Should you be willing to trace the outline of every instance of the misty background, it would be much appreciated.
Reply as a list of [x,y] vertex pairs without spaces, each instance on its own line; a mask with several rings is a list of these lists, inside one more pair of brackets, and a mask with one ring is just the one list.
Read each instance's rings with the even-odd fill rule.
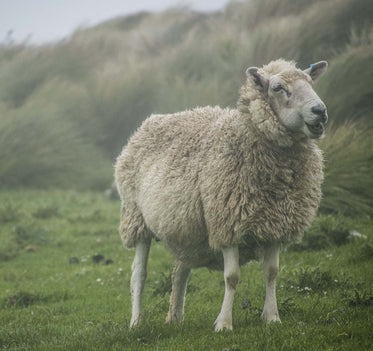
[[53,1],[0,1],[0,189],[51,188],[104,191],[113,182],[113,166],[116,157],[128,138],[147,116],[153,113],[169,113],[204,105],[236,106],[238,91],[245,79],[245,69],[249,66],[260,66],[280,57],[297,61],[300,68],[306,68],[312,63],[324,59],[329,62],[329,70],[316,86],[316,91],[327,104],[330,118],[325,139],[320,142],[326,161],[326,173],[321,211],[326,213],[373,214],[373,8],[371,0],[249,0],[236,2],[218,1],[139,1],[135,7],[125,1]]
[[139,0],[135,1],[121,0],[86,0],[82,1],[68,0],[59,0],[55,1],[45,0],[0,0],[0,31],[1,39],[7,41],[26,41],[33,44],[43,44],[57,41],[69,36],[79,27],[87,27],[92,26],[109,19],[116,17],[135,13],[143,11],[158,12],[171,8],[178,8],[187,7],[194,10],[208,12],[222,9],[230,0],[206,0],[202,1],[194,0]]

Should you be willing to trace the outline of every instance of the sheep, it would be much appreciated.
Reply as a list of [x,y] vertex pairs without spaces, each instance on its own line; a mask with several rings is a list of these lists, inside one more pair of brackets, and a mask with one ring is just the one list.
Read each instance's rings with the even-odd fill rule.
[[327,69],[327,61],[321,61],[302,71],[294,63],[279,59],[260,68],[251,67],[246,70],[247,79],[241,90],[236,109],[204,107],[173,114],[151,115],[133,135],[118,157],[115,167],[115,179],[121,199],[121,209],[119,230],[124,246],[135,249],[131,280],[132,314],[130,326],[136,326],[140,320],[142,295],[147,272],[147,262],[152,238],[162,241],[175,257],[169,310],[166,323],[182,322],[188,275],[192,268],[205,267],[224,271],[225,292],[220,313],[215,322],[215,330],[232,329],[232,309],[234,294],[240,279],[240,265],[264,255],[263,269],[266,280],[266,292],[262,318],[267,322],[280,322],[276,299],[275,282],[278,271],[280,246],[301,238],[304,231],[314,217],[321,198],[321,184],[323,180],[323,156],[315,141],[324,136],[324,125],[328,119],[326,107],[311,86]]

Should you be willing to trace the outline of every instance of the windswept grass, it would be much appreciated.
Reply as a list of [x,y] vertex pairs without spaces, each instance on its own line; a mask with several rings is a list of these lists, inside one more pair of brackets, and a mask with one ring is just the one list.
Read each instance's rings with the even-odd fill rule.
[[318,0],[314,1],[270,0],[249,0],[242,2],[232,2],[221,12],[201,14],[182,7],[156,14],[143,13],[125,17],[119,17],[92,28],[78,30],[69,38],[53,45],[30,47],[25,44],[0,46],[0,188],[32,187],[47,188],[52,187],[84,189],[108,188],[111,182],[114,159],[128,138],[150,113],[169,113],[204,105],[235,106],[246,67],[254,65],[262,65],[273,59],[281,57],[298,61],[300,67],[307,67],[312,62],[324,59],[329,61],[329,70],[314,88],[328,105],[330,120],[327,137],[321,143],[327,160],[322,211],[347,215],[372,214],[372,151],[373,72],[372,29],[373,3],[368,0]]
[[323,191],[324,197],[321,203],[321,211],[328,213],[339,213],[347,216],[366,215],[372,216],[373,202],[373,137],[372,130],[369,126],[371,121],[364,121],[358,123],[348,122],[331,131],[329,135],[322,141],[321,146],[325,153],[326,159],[326,164],[325,179],[323,187]]
[[363,129],[371,132],[373,121],[372,117],[373,113],[373,86],[371,83],[373,80],[373,66],[371,63],[373,60],[373,28],[367,27],[361,34],[357,34],[356,30],[352,30],[349,42],[345,51],[332,61],[328,70],[323,78],[317,86],[317,91],[324,99],[327,105],[332,122],[336,125],[340,125],[347,122],[352,126],[354,121],[361,119],[364,120],[364,124]]
[[[111,168],[110,161],[106,160],[101,156],[102,152],[89,141],[82,138],[72,122],[63,117],[63,112],[53,105],[43,104],[42,108],[38,103],[30,102],[21,108],[14,110],[4,119],[0,121],[0,187],[28,186],[42,188],[55,187],[85,189],[89,187],[99,189],[109,182],[111,177]],[[66,169],[70,169],[67,177]]]

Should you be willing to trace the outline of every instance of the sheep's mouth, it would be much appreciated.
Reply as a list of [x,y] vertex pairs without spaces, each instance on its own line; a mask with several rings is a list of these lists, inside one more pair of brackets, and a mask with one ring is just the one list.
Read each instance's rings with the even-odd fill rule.
[[323,123],[320,122],[312,125],[307,123],[305,123],[308,129],[313,135],[317,137],[321,137],[323,135],[324,131],[324,127]]

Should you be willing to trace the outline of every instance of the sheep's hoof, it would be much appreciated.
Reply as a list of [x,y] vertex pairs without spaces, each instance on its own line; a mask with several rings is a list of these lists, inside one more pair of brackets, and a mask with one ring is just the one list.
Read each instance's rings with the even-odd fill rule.
[[139,318],[135,318],[131,319],[130,326],[131,329],[137,327],[140,323],[140,318],[138,317]]
[[130,329],[132,329],[136,328],[139,324],[138,322],[137,322],[130,322],[130,327],[129,325]]
[[215,331],[218,332],[223,331],[224,329],[228,330],[232,330],[233,328],[232,323],[231,321],[220,319],[219,316],[215,322]]
[[274,322],[281,323],[281,321],[279,317],[278,313],[269,313],[265,311],[262,312],[261,318],[268,324]]
[[183,316],[179,316],[173,315],[169,313],[166,318],[165,323],[168,324],[180,323],[183,322]]

